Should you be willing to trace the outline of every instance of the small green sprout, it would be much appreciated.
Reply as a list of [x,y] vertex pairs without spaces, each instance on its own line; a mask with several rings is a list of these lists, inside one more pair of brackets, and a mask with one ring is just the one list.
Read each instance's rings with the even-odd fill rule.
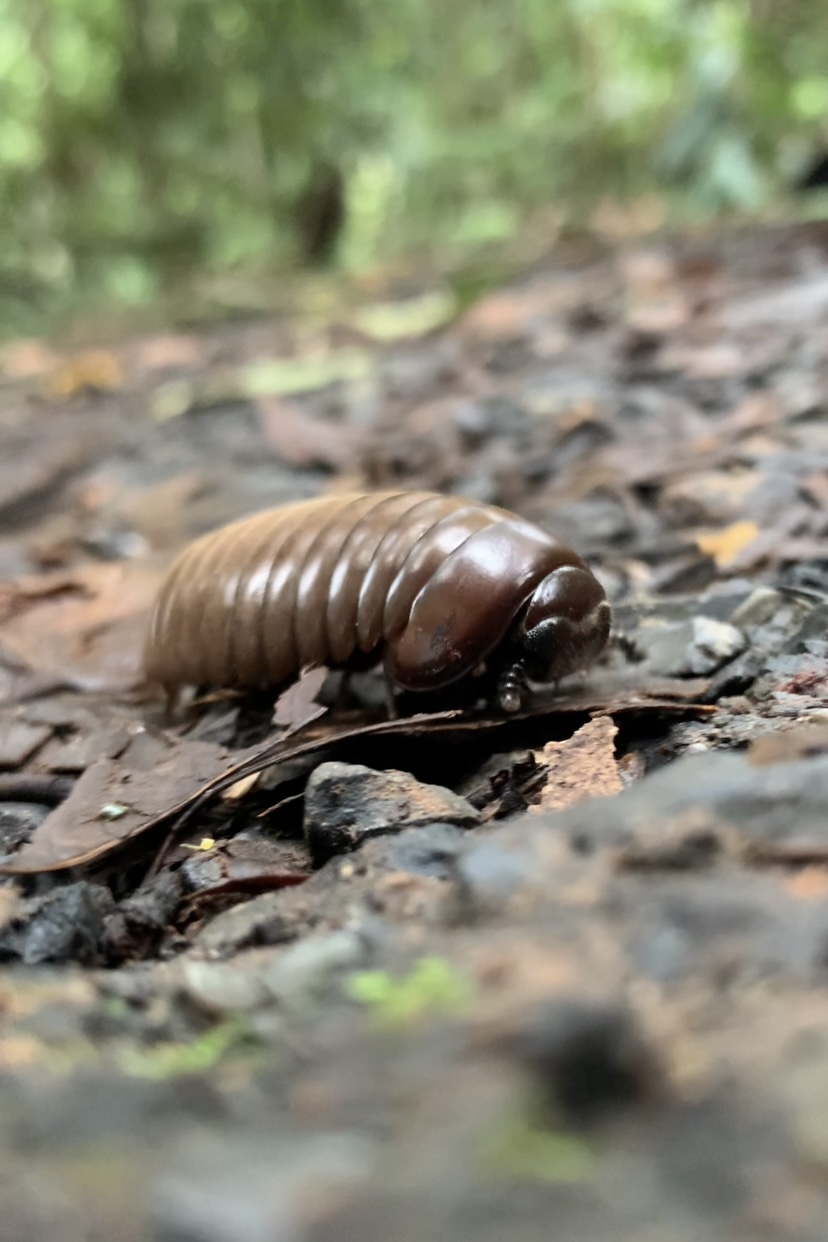
[[248,1026],[240,1019],[231,1019],[216,1026],[191,1043],[162,1043],[146,1048],[124,1048],[118,1058],[124,1072],[134,1077],[161,1080],[186,1075],[206,1072],[214,1068],[226,1053],[249,1042],[251,1037]]
[[385,971],[362,971],[354,973],[348,981],[347,990],[351,997],[371,1010],[379,1024],[388,1028],[402,1029],[433,1015],[448,1015],[460,1012],[468,1005],[473,997],[472,985],[441,957],[425,957],[419,960],[407,976],[395,978]]
[[484,1142],[481,1154],[484,1163],[499,1176],[513,1180],[560,1184],[580,1183],[594,1177],[597,1167],[597,1155],[589,1145],[578,1136],[554,1129],[542,1128],[528,1116],[518,1116],[507,1121]]

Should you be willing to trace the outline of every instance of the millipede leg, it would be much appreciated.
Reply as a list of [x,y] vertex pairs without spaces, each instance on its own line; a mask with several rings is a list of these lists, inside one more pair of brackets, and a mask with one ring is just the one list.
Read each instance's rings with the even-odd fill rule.
[[386,672],[384,676],[385,700],[388,719],[393,720],[398,718],[398,713],[395,699],[393,682]]
[[345,711],[350,697],[351,678],[352,674],[349,670],[343,670],[341,677],[332,706],[332,712],[338,715]]

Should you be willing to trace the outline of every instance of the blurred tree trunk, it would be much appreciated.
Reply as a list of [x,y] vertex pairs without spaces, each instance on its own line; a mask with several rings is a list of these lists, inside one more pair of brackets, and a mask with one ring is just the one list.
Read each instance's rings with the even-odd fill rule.
[[305,261],[310,264],[322,264],[330,262],[334,256],[346,219],[345,180],[339,168],[326,162],[315,166],[295,210],[295,221],[301,252]]

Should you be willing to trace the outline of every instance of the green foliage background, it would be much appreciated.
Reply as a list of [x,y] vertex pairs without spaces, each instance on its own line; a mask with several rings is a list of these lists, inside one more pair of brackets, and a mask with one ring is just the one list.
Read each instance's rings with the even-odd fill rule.
[[210,271],[292,253],[294,204],[315,165],[334,160],[346,176],[349,213],[340,260],[354,267],[426,242],[455,247],[510,235],[527,209],[550,202],[578,217],[595,201],[661,189],[692,210],[760,208],[828,132],[828,4],[820,0],[423,0],[97,0],[0,0],[0,188],[4,219],[0,302],[30,309],[96,294],[135,303],[153,297],[188,270]]

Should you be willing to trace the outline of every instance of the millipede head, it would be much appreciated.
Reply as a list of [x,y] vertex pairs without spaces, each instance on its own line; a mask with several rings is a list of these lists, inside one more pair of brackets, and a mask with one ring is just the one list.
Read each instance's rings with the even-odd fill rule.
[[504,664],[498,681],[497,696],[501,708],[509,713],[524,707],[533,686],[553,684],[565,676],[588,666],[600,653],[608,641],[611,621],[610,607],[602,588],[590,570],[565,564],[556,569],[539,583],[509,632],[504,648]]

